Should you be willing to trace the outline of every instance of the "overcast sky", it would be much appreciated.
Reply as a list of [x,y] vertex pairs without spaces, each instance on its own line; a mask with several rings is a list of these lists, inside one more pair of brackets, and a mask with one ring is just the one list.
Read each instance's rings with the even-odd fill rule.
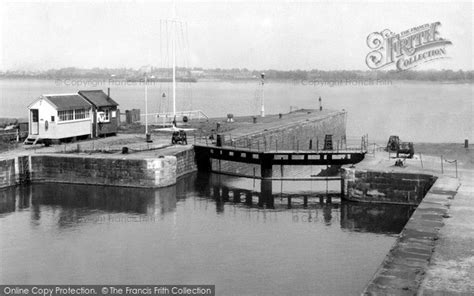
[[[454,44],[446,48],[450,59],[434,61],[424,68],[473,70],[473,6],[471,1],[465,2],[452,1],[448,3],[438,2],[413,3],[409,2],[329,2],[235,1],[190,2],[176,1],[177,16],[188,23],[189,53],[189,66],[210,68],[287,69],[321,69],[325,70],[352,69],[368,70],[364,60],[369,50],[366,44],[367,34],[387,29],[397,33],[422,24],[440,21],[442,25],[439,30],[441,36]],[[173,2],[113,1],[74,2],[36,1],[32,2],[0,1],[0,46],[0,70],[40,70],[72,66],[84,68],[99,67],[130,67],[137,68],[149,64],[159,67],[163,62],[163,56],[160,52],[160,19],[172,18]]]

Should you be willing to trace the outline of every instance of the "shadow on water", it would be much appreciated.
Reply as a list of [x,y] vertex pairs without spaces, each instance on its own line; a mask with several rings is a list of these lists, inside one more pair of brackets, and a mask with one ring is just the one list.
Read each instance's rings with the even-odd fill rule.
[[271,211],[276,212],[291,211],[294,220],[301,222],[314,222],[319,221],[327,225],[339,222],[342,229],[350,231],[378,233],[383,234],[396,234],[401,231],[415,209],[413,206],[356,203],[341,201],[339,193],[315,191],[303,193],[281,192],[272,192],[272,184],[261,184],[260,188],[246,185],[236,186],[231,182],[237,178],[224,178],[211,174],[199,174],[189,175],[180,179],[175,186],[157,189],[133,188],[50,183],[11,188],[0,191],[0,218],[13,212],[29,208],[32,221],[40,221],[42,209],[55,210],[58,215],[58,226],[66,227],[72,223],[80,223],[84,217],[88,217],[102,213],[123,213],[138,216],[164,215],[176,211],[177,203],[187,198],[203,199],[215,203],[217,215],[223,215],[227,207],[234,207],[259,211]]
[[[328,226],[334,222],[340,221],[341,228],[349,231],[366,232],[385,234],[399,234],[417,207],[407,205],[377,204],[350,202],[341,200],[340,193],[328,192],[321,190],[324,186],[311,192],[298,193],[286,192],[272,192],[272,181],[266,184],[260,184],[260,190],[246,186],[231,186],[232,182],[227,178],[210,174],[198,174],[195,183],[195,187],[200,197],[212,199],[216,204],[216,211],[221,214],[225,209],[225,205],[276,211],[290,211],[295,214],[293,219],[300,219],[312,220],[306,222],[313,222],[319,220]],[[268,186],[266,190],[261,187]],[[277,182],[273,182],[273,188]]]

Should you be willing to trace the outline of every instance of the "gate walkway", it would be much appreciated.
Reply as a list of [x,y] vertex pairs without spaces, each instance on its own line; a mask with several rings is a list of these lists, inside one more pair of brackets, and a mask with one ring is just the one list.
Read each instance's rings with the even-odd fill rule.
[[212,165],[211,160],[213,159],[238,162],[252,164],[259,164],[261,167],[261,174],[262,178],[272,178],[272,165],[341,165],[354,164],[363,160],[367,151],[364,145],[357,149],[331,150],[310,150],[304,151],[296,150],[263,151],[241,148],[237,148],[230,146],[223,146],[196,144],[194,146],[198,168],[200,171],[212,171]]

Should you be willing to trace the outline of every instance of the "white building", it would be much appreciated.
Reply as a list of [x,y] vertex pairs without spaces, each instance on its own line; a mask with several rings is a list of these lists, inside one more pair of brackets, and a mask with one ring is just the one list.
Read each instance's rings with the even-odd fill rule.
[[25,143],[28,144],[36,143],[41,139],[56,140],[70,138],[85,138],[92,137],[92,115],[91,117],[92,104],[80,95],[76,93],[74,94],[49,94],[41,96],[28,106],[29,114],[29,135]]

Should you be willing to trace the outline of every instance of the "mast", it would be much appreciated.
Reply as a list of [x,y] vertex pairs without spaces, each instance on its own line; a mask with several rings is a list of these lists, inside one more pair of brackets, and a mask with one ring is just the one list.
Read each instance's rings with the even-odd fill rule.
[[145,133],[148,141],[148,108],[147,104],[148,98],[147,80],[147,74],[145,71]]
[[172,46],[172,81],[173,103],[173,118],[175,118],[176,114],[176,37],[175,35],[177,30],[176,29],[177,24],[176,13],[176,3],[174,0],[173,5],[173,9],[172,30],[171,34]]
[[264,99],[264,80],[265,74],[263,73],[261,73],[261,92],[262,96],[261,101],[261,117],[265,117]]

